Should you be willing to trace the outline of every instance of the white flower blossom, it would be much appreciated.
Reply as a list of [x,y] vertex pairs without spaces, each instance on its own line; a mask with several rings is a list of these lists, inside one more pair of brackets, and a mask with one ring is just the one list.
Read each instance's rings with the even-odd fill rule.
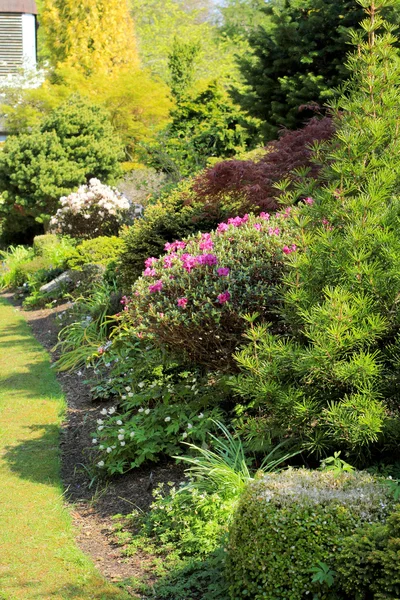
[[105,428],[103,427],[105,426],[102,425],[98,426],[97,430],[100,431],[101,431]]
[[150,412],[150,409],[148,408],[144,411],[147,416]]
[[92,439],[92,444],[97,444],[97,439],[95,438]]
[[124,440],[124,436],[125,438],[124,434],[119,434],[118,436],[118,440],[120,441]]
[[139,413],[143,413],[144,412],[144,408],[140,408],[138,411]]
[[111,415],[115,413],[116,412],[116,408],[115,407],[111,407],[108,411],[109,414]]
[[107,447],[106,451],[107,453],[111,453],[112,452],[112,448],[111,447]]
[[188,423],[187,427],[189,430],[193,428],[193,425],[190,423]]
[[97,464],[97,466],[101,468],[104,467],[104,463],[105,465],[104,461],[101,460],[101,462],[100,460]]
[[101,425],[105,422],[101,419],[98,419],[97,422],[98,425]]
[[122,421],[121,420],[117,420],[116,423],[118,425],[122,425]]
[[101,410],[100,413],[101,414],[106,416],[107,414],[107,408],[106,410],[105,408]]

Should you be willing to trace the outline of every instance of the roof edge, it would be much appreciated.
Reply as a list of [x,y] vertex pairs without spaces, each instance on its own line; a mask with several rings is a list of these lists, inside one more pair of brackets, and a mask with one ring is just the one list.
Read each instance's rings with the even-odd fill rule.
[[35,0],[0,0],[0,13],[9,13],[32,14],[37,15],[38,12]]

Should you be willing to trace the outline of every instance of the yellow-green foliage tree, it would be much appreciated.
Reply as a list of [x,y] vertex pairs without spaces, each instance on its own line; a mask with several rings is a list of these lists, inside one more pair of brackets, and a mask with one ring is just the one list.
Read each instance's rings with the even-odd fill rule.
[[3,109],[9,131],[17,133],[27,131],[39,124],[44,117],[75,93],[79,94],[106,109],[112,124],[131,156],[138,142],[151,142],[154,137],[168,122],[173,105],[167,85],[151,75],[149,71],[140,68],[134,31],[134,25],[125,0],[42,0],[40,17],[46,48],[43,55],[49,57],[53,67],[44,84],[35,89],[25,89],[26,86],[7,87]]
[[138,68],[139,64],[134,29],[134,24],[129,12],[127,0],[43,0],[43,10],[41,16],[41,21],[50,58],[54,66],[64,65],[71,66],[82,71],[86,75],[101,72],[111,74],[121,67]]

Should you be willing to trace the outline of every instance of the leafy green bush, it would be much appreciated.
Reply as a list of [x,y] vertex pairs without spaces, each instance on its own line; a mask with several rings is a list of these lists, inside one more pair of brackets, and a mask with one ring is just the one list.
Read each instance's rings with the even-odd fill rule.
[[[98,352],[102,345],[107,343],[109,333],[115,322],[111,317],[116,313],[119,307],[120,296],[117,291],[115,285],[103,281],[90,285],[90,295],[78,297],[74,304],[72,314],[72,322],[62,329],[59,334],[59,340],[57,347],[60,351],[61,355],[55,365],[60,371],[64,371],[86,366]],[[85,265],[85,267],[93,267],[96,265]]]
[[132,285],[141,274],[143,270],[145,260],[150,256],[160,256],[163,252],[165,244],[186,236],[193,232],[210,230],[214,223],[209,219],[202,216],[201,206],[194,201],[190,206],[186,204],[193,196],[191,189],[191,181],[180,184],[173,192],[164,196],[156,203],[147,207],[143,218],[135,221],[133,225],[122,234],[124,245],[117,266],[118,278],[122,287],[126,292],[130,292]]
[[98,264],[107,267],[109,264],[117,259],[124,245],[123,239],[113,236],[109,237],[103,236],[87,240],[86,240],[77,246],[73,255],[68,261],[68,267],[75,269],[87,264]]
[[360,600],[394,600],[400,596],[400,565],[399,561],[400,549],[400,508],[398,504],[396,509],[388,518],[386,523],[368,523],[344,540],[341,552],[336,565],[340,584],[345,593]]
[[372,476],[362,472],[337,474],[331,471],[289,470],[265,476],[251,483],[242,497],[230,531],[227,568],[229,575],[231,598],[250,598],[254,600],[275,600],[282,597],[291,600],[302,600],[310,594],[321,594],[317,597],[332,598],[327,583],[318,581],[312,574],[320,563],[333,570],[340,557],[340,550],[345,538],[364,523],[377,522],[385,519],[393,503],[387,485]]
[[8,138],[0,155],[0,190],[3,194],[3,201],[0,205],[0,212],[7,220],[4,227],[14,231],[23,229],[33,218],[44,224],[55,213],[59,198],[67,194],[93,177],[98,177],[106,182],[112,183],[121,173],[119,161],[122,160],[121,145],[106,114],[99,108],[83,100],[79,97],[73,96],[45,119],[37,130]]
[[231,366],[232,354],[241,341],[245,327],[244,314],[255,312],[272,323],[273,330],[279,330],[280,325],[275,313],[279,303],[279,288],[289,255],[295,254],[298,242],[293,232],[290,207],[285,213],[272,217],[263,212],[259,218],[246,216],[228,220],[228,224],[222,222],[214,233],[193,235],[184,242],[167,243],[168,254],[160,259],[150,258],[146,261],[147,268],[134,287],[134,294],[128,306],[128,314],[136,327],[143,330],[144,335],[152,334],[157,342],[195,362],[213,368],[226,368]]
[[35,255],[41,256],[46,255],[48,251],[53,249],[60,244],[60,239],[58,236],[51,234],[46,234],[40,235],[34,237],[33,244],[33,248]]

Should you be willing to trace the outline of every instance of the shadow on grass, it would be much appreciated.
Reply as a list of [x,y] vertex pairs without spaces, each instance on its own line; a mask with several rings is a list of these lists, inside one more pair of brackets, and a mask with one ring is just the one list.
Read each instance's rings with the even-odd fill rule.
[[42,432],[42,436],[24,441],[17,445],[5,447],[2,458],[8,465],[11,471],[23,479],[33,482],[51,485],[60,485],[60,476],[59,472],[60,466],[59,450],[60,428],[57,424],[46,424],[40,425],[30,426],[26,428],[33,434]]
[[10,372],[4,375],[0,374],[0,396],[7,394],[8,397],[16,396],[24,400],[34,399],[38,401],[45,399],[61,399],[63,395],[56,379],[56,375],[55,371],[51,369],[48,358],[46,354],[42,354],[32,363],[26,363],[19,368],[17,366],[13,372],[12,364],[9,370]]

